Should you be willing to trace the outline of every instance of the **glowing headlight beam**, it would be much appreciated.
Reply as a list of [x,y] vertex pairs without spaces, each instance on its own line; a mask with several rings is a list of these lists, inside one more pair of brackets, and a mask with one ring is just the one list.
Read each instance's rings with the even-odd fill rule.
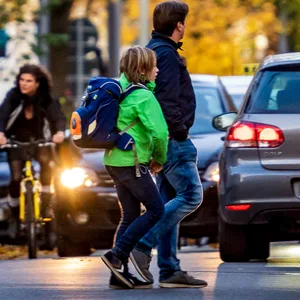
[[71,169],[70,169],[63,171],[60,177],[61,182],[63,186],[70,188],[75,188],[80,186],[84,183],[86,176],[84,169],[80,168],[73,168]]

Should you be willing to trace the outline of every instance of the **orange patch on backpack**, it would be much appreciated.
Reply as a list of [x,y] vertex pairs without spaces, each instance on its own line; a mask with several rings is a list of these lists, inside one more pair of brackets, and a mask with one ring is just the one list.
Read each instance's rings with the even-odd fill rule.
[[70,123],[70,131],[71,135],[76,136],[80,136],[80,138],[82,133],[81,130],[81,120],[80,116],[77,112],[73,112],[71,116]]

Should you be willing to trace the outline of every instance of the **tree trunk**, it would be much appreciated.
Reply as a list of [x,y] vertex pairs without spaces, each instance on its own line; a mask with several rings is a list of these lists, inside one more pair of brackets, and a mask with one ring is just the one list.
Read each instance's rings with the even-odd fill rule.
[[[67,86],[66,78],[68,73],[68,63],[67,58],[69,54],[69,50],[68,43],[56,46],[50,46],[50,70],[53,78],[54,86],[53,90],[55,95],[56,96],[60,97],[64,96]],[[58,34],[68,34],[69,18],[70,11],[74,0],[62,0],[60,5],[55,5],[51,10],[51,33]]]

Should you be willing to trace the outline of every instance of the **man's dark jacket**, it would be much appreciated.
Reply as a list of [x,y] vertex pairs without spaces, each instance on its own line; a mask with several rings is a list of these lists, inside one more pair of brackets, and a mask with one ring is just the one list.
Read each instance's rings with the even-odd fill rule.
[[148,44],[147,47],[154,50],[157,56],[157,65],[159,72],[156,81],[156,86],[155,95],[160,104],[168,125],[170,136],[175,139],[180,141],[186,139],[190,128],[194,123],[196,103],[195,96],[190,77],[183,59],[180,56],[177,51],[183,43],[178,43],[178,44],[166,36],[154,31],[152,33],[152,38]]
[[[7,136],[14,135],[18,132],[19,136],[22,129],[20,122],[24,113],[24,107],[29,104],[33,101],[27,96],[22,94],[17,88],[12,88],[8,93],[6,97],[0,107],[0,132],[5,132]],[[66,118],[61,110],[60,105],[57,100],[50,97],[47,102],[42,99],[35,99],[34,102],[39,104],[34,106],[34,115],[36,116],[34,119],[36,124],[33,124],[35,135],[40,138],[43,138],[43,129],[45,118],[49,123],[52,135],[58,131],[64,131],[66,127]],[[12,114],[22,103],[23,108],[11,126],[9,130],[7,130],[7,125],[10,118]]]

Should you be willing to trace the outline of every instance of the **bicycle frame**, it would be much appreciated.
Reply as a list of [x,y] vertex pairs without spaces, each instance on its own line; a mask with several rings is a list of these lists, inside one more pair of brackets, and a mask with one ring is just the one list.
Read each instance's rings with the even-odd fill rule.
[[[41,219],[40,202],[40,194],[42,190],[40,180],[36,179],[32,171],[33,170],[32,165],[32,157],[30,154],[26,159],[24,172],[22,178],[20,185],[20,209],[19,218],[21,222],[26,222],[26,203],[25,196],[27,192],[26,189],[26,184],[29,180],[32,184],[33,190],[32,189],[33,194],[34,216],[35,221],[49,222],[53,219],[49,218],[45,218]],[[1,149],[10,148],[16,148],[24,146],[29,146],[33,144],[33,143],[37,146],[51,146],[52,154],[56,157],[55,152],[53,148],[54,142],[49,142],[42,140],[31,142],[20,142],[13,140],[8,140],[8,144],[0,146]]]
[[[40,180],[35,179],[32,172],[32,164],[31,160],[27,160],[25,163],[25,175],[21,182],[20,199],[20,213],[19,217],[21,222],[25,222],[25,215],[26,209],[25,205],[26,183],[26,182],[30,181],[32,182],[33,190],[34,211],[35,221],[39,221],[40,217],[40,199],[41,185],[39,181]],[[49,221],[52,219],[42,219],[45,221]]]
[[[37,244],[39,229],[44,229],[44,225],[48,227],[49,223],[51,227],[52,218],[45,218],[41,215],[40,204],[41,206],[40,194],[42,190],[41,184],[39,180],[35,175],[32,164],[33,156],[30,146],[39,147],[48,146],[52,146],[55,144],[53,142],[49,142],[42,140],[28,142],[24,142],[14,141],[8,140],[7,144],[0,146],[1,149],[9,148],[30,147],[25,150],[26,157],[25,164],[25,168],[23,169],[21,182],[20,185],[20,202],[19,211],[20,209],[19,217],[20,221],[25,225],[27,235],[28,243],[28,256],[30,259],[37,258]],[[50,149],[53,150],[53,147]]]

